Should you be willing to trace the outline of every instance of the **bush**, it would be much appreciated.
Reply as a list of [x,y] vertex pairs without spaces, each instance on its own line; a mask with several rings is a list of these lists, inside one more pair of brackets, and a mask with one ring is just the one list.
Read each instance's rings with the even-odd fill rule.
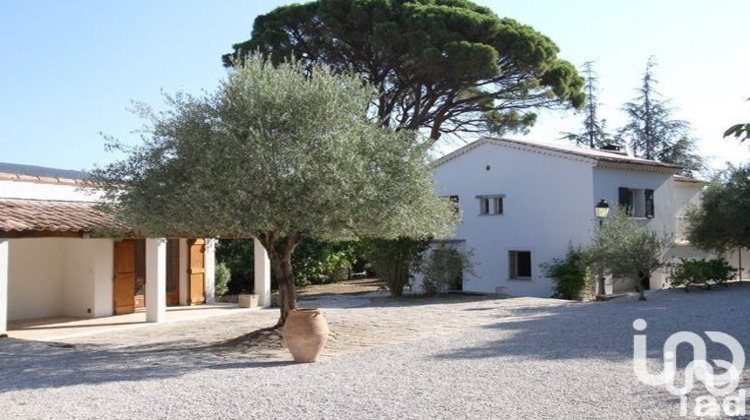
[[295,250],[292,260],[296,286],[304,286],[312,284],[322,284],[340,281],[348,279],[354,265],[362,265],[363,255],[363,247],[360,242],[355,241],[343,242],[324,242],[313,239],[306,239],[299,244]]
[[540,264],[545,276],[553,280],[555,284],[555,291],[552,297],[557,298],[571,300],[581,299],[581,294],[590,279],[585,250],[579,247],[574,247],[570,245],[564,258],[561,259],[557,258],[548,263]]
[[253,244],[253,239],[219,239],[216,251],[216,258],[217,264],[225,264],[231,274],[231,279],[227,286],[227,293],[234,294],[252,291],[254,275]]
[[227,293],[229,289],[228,287],[231,277],[231,272],[227,265],[223,263],[218,263],[215,268],[215,283],[214,290],[216,295],[223,295]]
[[713,259],[708,261],[709,280],[717,284],[721,284],[727,287],[727,282],[735,277],[738,271],[739,270],[733,267],[723,258],[719,258],[717,259]]
[[391,296],[402,296],[404,288],[409,284],[411,277],[411,272],[417,270],[430,241],[407,238],[399,238],[390,240],[382,239],[369,240],[367,246],[367,254],[372,263],[378,278],[384,282]]
[[727,281],[733,278],[737,270],[729,265],[727,261],[722,258],[709,260],[701,259],[689,259],[681,258],[679,265],[672,270],[669,280],[673,287],[683,286],[687,293],[691,287],[701,286],[707,289],[711,289],[711,284],[722,284],[727,287]]
[[423,275],[422,287],[425,295],[433,296],[442,291],[448,289],[459,289],[462,285],[464,272],[473,272],[473,267],[470,260],[471,253],[465,253],[446,245],[440,244],[431,250],[422,261],[420,265],[419,270]]

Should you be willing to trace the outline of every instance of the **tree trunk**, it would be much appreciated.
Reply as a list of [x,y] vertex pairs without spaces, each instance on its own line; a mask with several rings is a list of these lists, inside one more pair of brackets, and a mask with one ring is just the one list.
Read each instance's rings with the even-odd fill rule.
[[637,277],[637,281],[636,290],[639,294],[639,296],[638,300],[641,301],[646,301],[647,299],[645,296],[644,289],[642,286],[642,281],[646,278],[640,275]]
[[279,292],[280,317],[275,328],[279,328],[283,326],[290,312],[296,308],[296,295],[292,265],[292,254],[299,241],[298,237],[294,236],[285,237],[274,240],[272,235],[268,234],[259,236],[259,239],[268,252],[270,262],[276,279],[278,284]]

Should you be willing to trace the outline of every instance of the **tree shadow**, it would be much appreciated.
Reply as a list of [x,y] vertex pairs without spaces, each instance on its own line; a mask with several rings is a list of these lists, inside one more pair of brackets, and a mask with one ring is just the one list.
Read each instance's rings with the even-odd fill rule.
[[0,393],[16,390],[56,388],[82,384],[99,384],[103,383],[173,378],[201,369],[222,370],[256,368],[282,367],[295,363],[260,356],[251,357],[238,354],[226,355],[209,345],[202,345],[173,347],[146,345],[113,350],[86,346],[77,347],[58,343],[48,343],[8,338],[0,340]]
[[[440,359],[468,359],[506,357],[515,357],[523,359],[577,359],[632,360],[634,333],[647,335],[648,357],[663,360],[663,344],[670,335],[679,331],[691,331],[702,337],[706,343],[708,360],[717,359],[732,360],[731,353],[725,346],[711,342],[703,332],[708,331],[721,331],[731,335],[739,341],[745,349],[750,349],[750,332],[743,318],[747,311],[744,307],[750,296],[750,288],[730,290],[690,294],[674,290],[665,290],[653,293],[647,302],[639,302],[631,297],[601,303],[597,302],[539,306],[507,307],[495,314],[496,321],[486,326],[488,340],[480,340],[481,344],[468,345],[459,349],[431,356]],[[686,344],[678,346],[677,361],[679,367],[685,367],[693,358],[692,348]],[[632,323],[637,319],[644,319],[649,324],[644,332],[636,332]],[[478,310],[484,308],[472,308],[466,310]]]

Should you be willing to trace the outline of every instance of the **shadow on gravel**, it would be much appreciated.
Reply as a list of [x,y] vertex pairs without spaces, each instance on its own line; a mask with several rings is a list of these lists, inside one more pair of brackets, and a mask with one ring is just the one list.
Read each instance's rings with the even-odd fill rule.
[[277,367],[294,363],[269,359],[248,358],[247,362],[239,361],[236,356],[231,358],[231,362],[220,353],[206,346],[171,348],[163,348],[150,346],[132,347],[116,350],[106,350],[90,347],[72,348],[68,345],[13,339],[0,339],[0,393],[14,390],[56,388],[74,385],[158,379],[177,377],[201,369],[220,370]]
[[[605,302],[578,303],[569,305],[509,307],[497,313],[497,321],[486,326],[486,340],[481,340],[481,345],[471,345],[450,352],[431,356],[438,359],[464,359],[512,357],[526,359],[576,359],[633,360],[633,320],[641,318],[649,322],[646,331],[649,356],[662,359],[664,341],[672,334],[679,331],[691,331],[700,335],[707,344],[708,358],[731,360],[731,354],[724,345],[714,344],[705,336],[704,331],[720,331],[730,334],[742,344],[746,351],[750,351],[750,330],[747,319],[750,314],[750,286],[738,285],[729,288],[687,293],[677,290],[664,290],[651,293],[648,301],[640,302],[631,297]],[[683,344],[678,347],[677,364],[683,368],[692,358],[691,346]]]

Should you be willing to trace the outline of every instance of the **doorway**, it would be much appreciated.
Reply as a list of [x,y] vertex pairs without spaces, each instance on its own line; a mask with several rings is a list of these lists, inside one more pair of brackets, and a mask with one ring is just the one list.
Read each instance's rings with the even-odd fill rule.
[[189,277],[188,282],[188,305],[205,304],[205,239],[190,239],[188,242],[188,273]]
[[[145,239],[126,239],[114,243],[114,258],[113,311],[115,315],[134,313],[136,309],[145,307],[146,303],[146,262]],[[169,239],[167,243],[166,304],[170,306],[178,306],[180,301],[179,239]],[[205,303],[205,296],[202,301],[196,303]],[[203,293],[203,289],[195,291]]]
[[146,280],[145,271],[145,240],[140,240],[130,239],[114,242],[114,260],[113,311],[115,315],[133,313],[136,308],[140,308],[145,306],[145,284]]
[[180,292],[179,265],[180,261],[179,256],[179,239],[168,239],[166,253],[167,251],[166,284],[166,302],[167,306],[178,306],[180,302]]

